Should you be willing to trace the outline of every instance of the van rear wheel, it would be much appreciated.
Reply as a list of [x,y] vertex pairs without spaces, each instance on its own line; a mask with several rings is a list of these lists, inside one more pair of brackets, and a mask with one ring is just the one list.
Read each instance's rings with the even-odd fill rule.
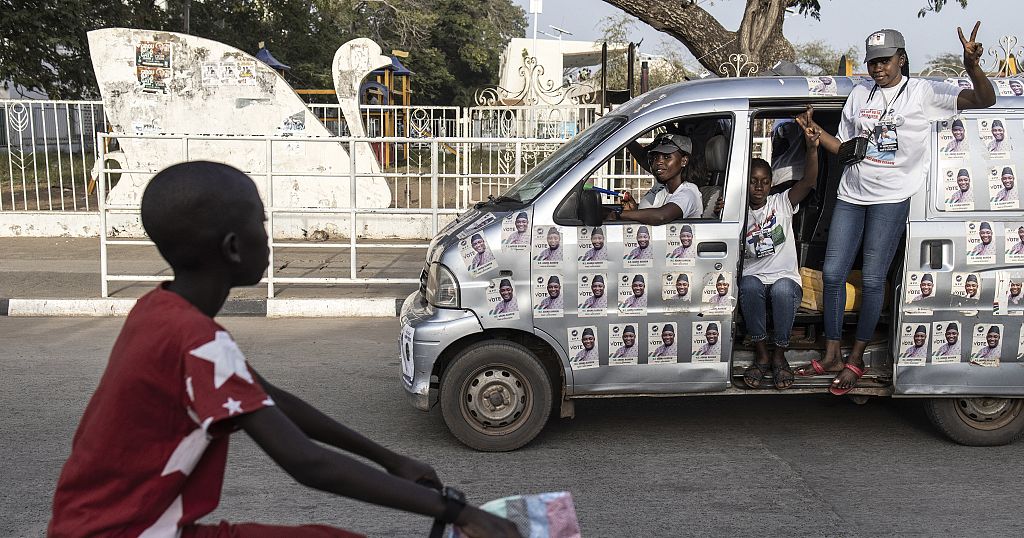
[[531,441],[543,428],[551,414],[552,402],[552,384],[547,372],[538,358],[522,345],[505,341],[488,341],[475,344],[459,354],[442,374],[440,400],[443,419],[451,432],[463,443],[477,450],[494,452],[515,450]]
[[933,424],[950,439],[960,444],[972,446],[995,446],[1008,444],[1024,435],[1024,399],[1008,398],[989,398],[932,398],[926,404],[926,411]]

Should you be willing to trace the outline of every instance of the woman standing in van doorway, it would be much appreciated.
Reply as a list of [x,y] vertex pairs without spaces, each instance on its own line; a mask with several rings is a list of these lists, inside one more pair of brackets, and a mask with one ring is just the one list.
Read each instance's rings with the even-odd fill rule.
[[[867,138],[867,150],[861,156],[854,151],[843,173],[831,223],[823,271],[826,347],[824,359],[797,371],[798,375],[837,373],[829,391],[840,396],[853,389],[865,370],[863,353],[874,332],[883,304],[886,274],[906,228],[911,196],[922,191],[930,168],[931,150],[929,139],[931,122],[952,117],[960,110],[990,107],[996,99],[993,87],[978,64],[984,50],[982,44],[975,41],[980,24],[979,20],[968,39],[959,27],[958,32],[963,48],[964,66],[975,89],[963,89],[946,83],[910,78],[904,36],[896,30],[884,29],[870,34],[866,40],[866,62],[872,80],[855,86],[846,102],[837,136],[821,133],[820,144],[833,154],[839,154],[841,145],[858,137]],[[844,362],[840,342],[844,310],[846,279],[861,246],[863,250],[863,297],[853,348]],[[881,138],[884,129],[893,138]],[[844,145],[844,156],[850,153]]]

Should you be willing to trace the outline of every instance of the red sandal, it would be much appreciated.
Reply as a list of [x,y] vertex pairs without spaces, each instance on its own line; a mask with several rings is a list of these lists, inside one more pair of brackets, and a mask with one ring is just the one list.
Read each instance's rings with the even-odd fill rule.
[[[842,389],[835,387],[835,379],[829,389],[829,392],[834,395],[839,396],[847,394],[856,387],[856,382],[848,388]],[[856,379],[859,380],[865,374],[865,370],[850,363],[846,363],[843,369],[848,369],[856,375]]]
[[809,365],[813,372],[807,370],[807,366],[802,367],[797,369],[795,373],[799,376],[804,377],[809,377],[817,375],[824,375],[828,373],[817,359],[813,359]]

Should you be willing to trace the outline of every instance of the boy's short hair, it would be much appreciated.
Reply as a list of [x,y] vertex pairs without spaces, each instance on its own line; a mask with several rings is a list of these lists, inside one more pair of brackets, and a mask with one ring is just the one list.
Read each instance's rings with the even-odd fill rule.
[[773,175],[773,171],[770,163],[764,159],[760,158],[752,158],[750,167],[752,171],[757,168],[764,169],[767,173],[770,179]]
[[260,200],[254,182],[240,170],[225,164],[205,161],[193,161],[173,165],[156,174],[145,188],[141,204],[141,219],[143,227],[162,255],[174,270],[195,269],[202,266],[204,261],[220,248],[220,243],[226,234],[239,228],[252,211],[260,210],[252,203]]

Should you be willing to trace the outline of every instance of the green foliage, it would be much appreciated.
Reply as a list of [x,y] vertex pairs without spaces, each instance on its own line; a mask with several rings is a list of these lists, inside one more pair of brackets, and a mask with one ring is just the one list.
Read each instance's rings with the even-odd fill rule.
[[[930,12],[939,12],[947,2],[949,0],[927,0],[927,5],[918,11],[918,18],[926,16]],[[966,8],[969,0],[957,0],[962,8]]]
[[794,44],[795,56],[795,63],[808,75],[835,75],[839,66],[839,62],[843,55],[853,59],[856,64],[859,53],[858,47],[852,46],[843,51],[832,47],[823,40],[817,40],[809,42]]

